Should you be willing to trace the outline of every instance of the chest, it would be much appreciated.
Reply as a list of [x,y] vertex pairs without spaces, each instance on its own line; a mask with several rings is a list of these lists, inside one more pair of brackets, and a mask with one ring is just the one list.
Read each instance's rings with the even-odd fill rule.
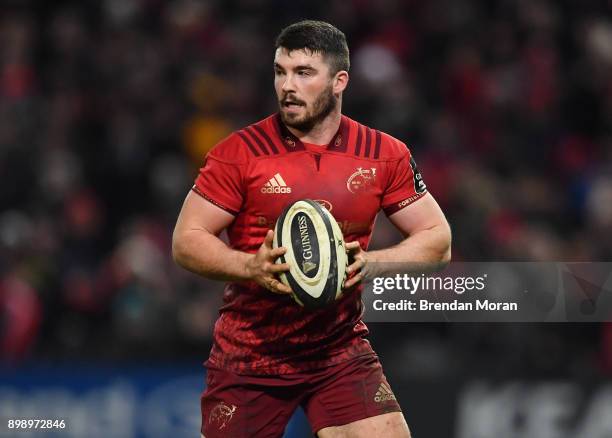
[[351,228],[356,232],[360,228],[368,229],[380,208],[381,198],[385,186],[384,168],[379,162],[368,161],[342,154],[303,152],[255,162],[249,170],[246,183],[247,189],[245,208],[247,214],[257,217],[260,222],[274,222],[287,205],[300,199],[312,199],[318,201],[328,209],[344,229]]

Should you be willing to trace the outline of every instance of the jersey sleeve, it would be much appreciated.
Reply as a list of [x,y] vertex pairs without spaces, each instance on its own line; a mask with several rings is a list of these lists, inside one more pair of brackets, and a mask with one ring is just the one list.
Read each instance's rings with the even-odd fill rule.
[[389,167],[388,183],[382,198],[382,208],[387,216],[391,215],[420,199],[423,195],[427,193],[427,189],[410,151],[407,147],[404,147],[398,160],[390,162]]
[[239,213],[243,204],[245,191],[244,184],[244,176],[247,162],[242,158],[240,151],[240,142],[234,134],[217,145],[207,154],[204,164],[200,169],[192,189],[194,191],[205,199],[235,216]]

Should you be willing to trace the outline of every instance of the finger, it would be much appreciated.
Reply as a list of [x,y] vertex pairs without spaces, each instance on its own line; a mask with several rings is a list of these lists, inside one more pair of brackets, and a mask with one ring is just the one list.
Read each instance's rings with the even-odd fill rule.
[[280,248],[275,248],[270,251],[270,257],[274,260],[287,252],[287,249],[284,247],[278,247]]
[[282,294],[291,294],[292,292],[291,288],[287,286],[281,282],[275,279],[272,279],[269,284],[270,284],[270,289],[273,293]]
[[360,244],[358,241],[352,241],[354,242],[349,242],[345,244],[345,247],[347,251],[353,251],[357,249],[361,249]]
[[361,259],[357,259],[355,262],[348,266],[346,270],[347,274],[350,274],[361,269],[365,266],[365,262]]
[[264,246],[271,249],[273,244],[273,239],[274,233],[272,230],[268,230],[266,236],[264,240]]
[[289,271],[291,266],[287,263],[283,263],[281,264],[270,264],[266,269],[267,272],[271,273],[276,274]]
[[360,272],[354,276],[346,281],[343,288],[345,289],[349,289],[363,280],[363,274]]

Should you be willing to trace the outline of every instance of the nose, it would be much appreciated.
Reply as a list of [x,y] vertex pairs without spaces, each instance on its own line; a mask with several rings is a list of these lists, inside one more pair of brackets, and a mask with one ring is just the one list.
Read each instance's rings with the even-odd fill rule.
[[293,79],[293,75],[291,74],[287,74],[282,84],[281,88],[284,93],[294,92],[295,90]]

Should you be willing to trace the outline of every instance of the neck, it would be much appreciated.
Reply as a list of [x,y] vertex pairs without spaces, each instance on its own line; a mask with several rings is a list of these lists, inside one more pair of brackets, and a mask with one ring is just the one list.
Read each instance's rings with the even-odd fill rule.
[[322,145],[327,145],[332,139],[338,130],[341,122],[341,114],[340,109],[341,105],[338,105],[325,119],[318,123],[310,130],[306,132],[300,131],[294,128],[287,126],[290,132],[298,138],[301,142]]

